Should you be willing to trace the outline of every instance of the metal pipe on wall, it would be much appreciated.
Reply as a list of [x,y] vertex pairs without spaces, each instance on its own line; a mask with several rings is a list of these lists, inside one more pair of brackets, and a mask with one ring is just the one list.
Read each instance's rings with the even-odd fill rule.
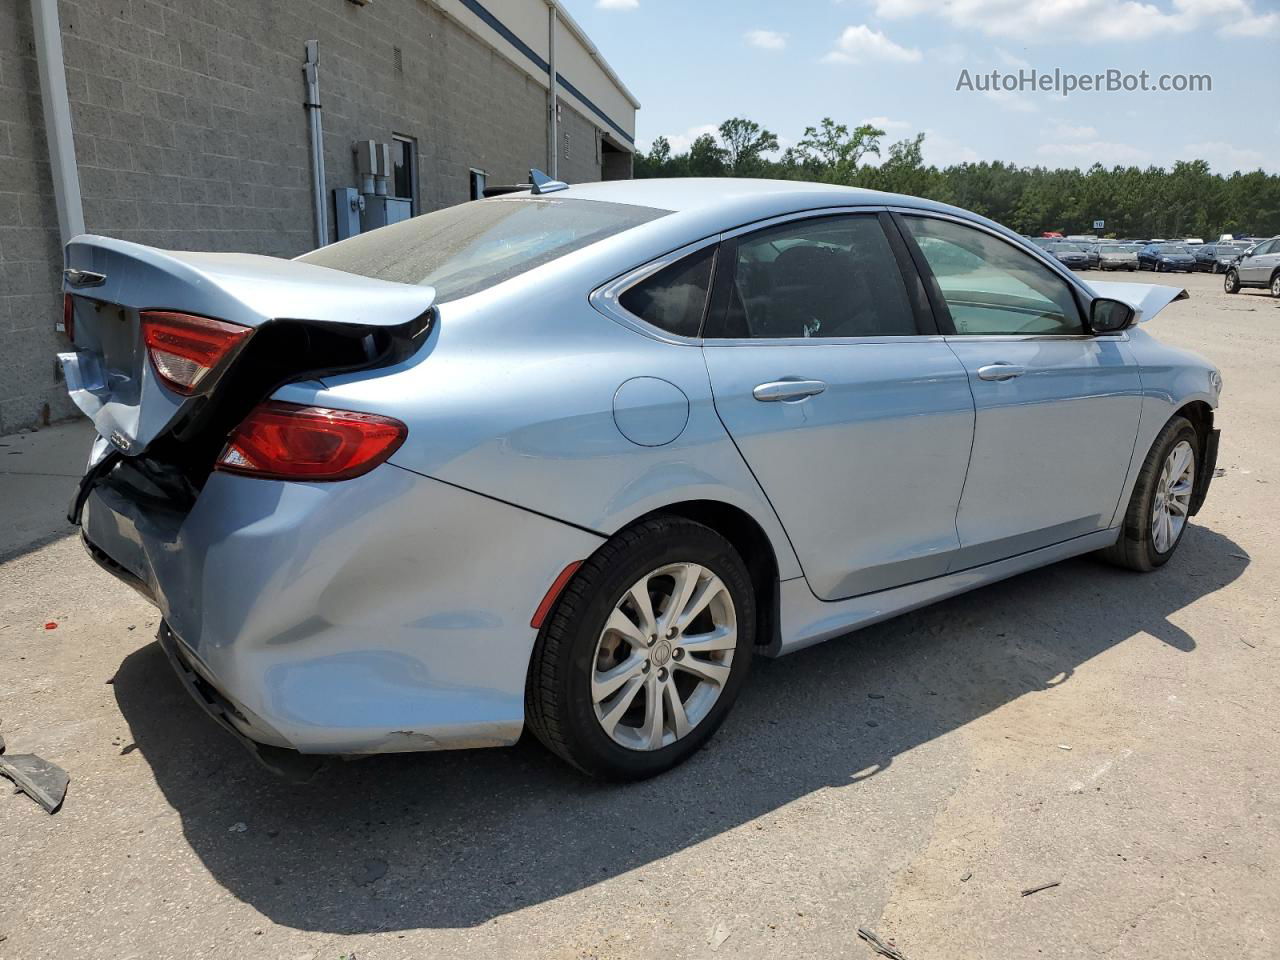
[[57,0],[31,0],[39,79],[50,165],[61,241],[64,246],[74,236],[85,233],[83,210],[66,81]]
[[308,112],[312,176],[313,210],[315,238],[317,247],[328,245],[326,186],[324,162],[323,133],[318,83],[318,40],[308,40],[305,44],[304,74],[307,88],[307,98],[304,105]]
[[548,172],[552,179],[558,179],[558,76],[556,64],[556,38],[559,14],[558,5],[554,0],[548,0],[548,15],[549,33],[548,40],[549,110],[548,133]]

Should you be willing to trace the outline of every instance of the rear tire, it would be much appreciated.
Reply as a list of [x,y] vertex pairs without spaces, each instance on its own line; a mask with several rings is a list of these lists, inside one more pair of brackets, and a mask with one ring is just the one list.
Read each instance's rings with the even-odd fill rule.
[[[1193,425],[1182,416],[1175,416],[1165,426],[1155,440],[1141,468],[1115,544],[1099,552],[1099,556],[1111,563],[1134,571],[1147,572],[1162,566],[1173,556],[1189,524],[1189,509],[1200,461],[1200,439]],[[1162,515],[1173,518],[1169,526],[1156,530]],[[1182,457],[1189,454],[1190,463],[1185,465]]]
[[[567,585],[535,642],[526,689],[526,720],[530,729],[549,750],[591,777],[625,781],[653,777],[681,763],[706,743],[727,714],[746,679],[754,649],[755,603],[748,571],[734,547],[710,527],[678,517],[655,517],[620,532],[585,561]],[[675,596],[683,597],[682,612],[699,612],[686,618],[671,611]]]
[[1270,293],[1273,298],[1280,299],[1280,271],[1277,271],[1277,273],[1273,275],[1270,285]]
[[1237,294],[1241,288],[1238,273],[1234,268],[1227,271],[1224,280],[1224,291],[1228,294]]

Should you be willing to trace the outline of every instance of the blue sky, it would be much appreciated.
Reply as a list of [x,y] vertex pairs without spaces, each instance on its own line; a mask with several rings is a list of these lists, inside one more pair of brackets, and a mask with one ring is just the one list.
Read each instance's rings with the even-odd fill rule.
[[[637,141],[646,147],[656,135],[666,135],[677,149],[730,116],[747,116],[777,133],[784,147],[800,138],[805,126],[828,116],[851,125],[872,119],[887,130],[886,143],[924,130],[926,160],[936,163],[1000,159],[1026,164],[1087,167],[1094,162],[1168,166],[1176,160],[1203,157],[1219,172],[1260,167],[1280,174],[1280,2],[1274,0],[772,0],[561,0],[643,105],[638,117]],[[1026,67],[1090,74],[1111,69],[1152,74],[1209,74],[1212,92],[1076,93],[1067,98],[1048,92],[990,94],[955,90],[962,71],[1014,73]]]

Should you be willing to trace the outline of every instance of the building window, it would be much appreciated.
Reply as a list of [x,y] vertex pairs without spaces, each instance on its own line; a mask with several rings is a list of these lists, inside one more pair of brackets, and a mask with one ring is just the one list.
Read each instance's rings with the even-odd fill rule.
[[469,170],[470,188],[470,200],[476,200],[483,199],[487,180],[487,172],[473,168]]
[[392,184],[394,196],[400,199],[407,199],[411,201],[411,213],[415,215],[419,214],[417,155],[417,141],[410,137],[394,135],[392,141]]

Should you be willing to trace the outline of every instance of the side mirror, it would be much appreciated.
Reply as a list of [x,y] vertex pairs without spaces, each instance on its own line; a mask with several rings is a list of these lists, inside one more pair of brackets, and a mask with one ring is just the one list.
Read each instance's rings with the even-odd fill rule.
[[1135,311],[1130,305],[1118,300],[1106,298],[1098,298],[1093,301],[1090,311],[1089,323],[1090,331],[1094,334],[1107,334],[1119,332],[1131,326],[1135,317]]

